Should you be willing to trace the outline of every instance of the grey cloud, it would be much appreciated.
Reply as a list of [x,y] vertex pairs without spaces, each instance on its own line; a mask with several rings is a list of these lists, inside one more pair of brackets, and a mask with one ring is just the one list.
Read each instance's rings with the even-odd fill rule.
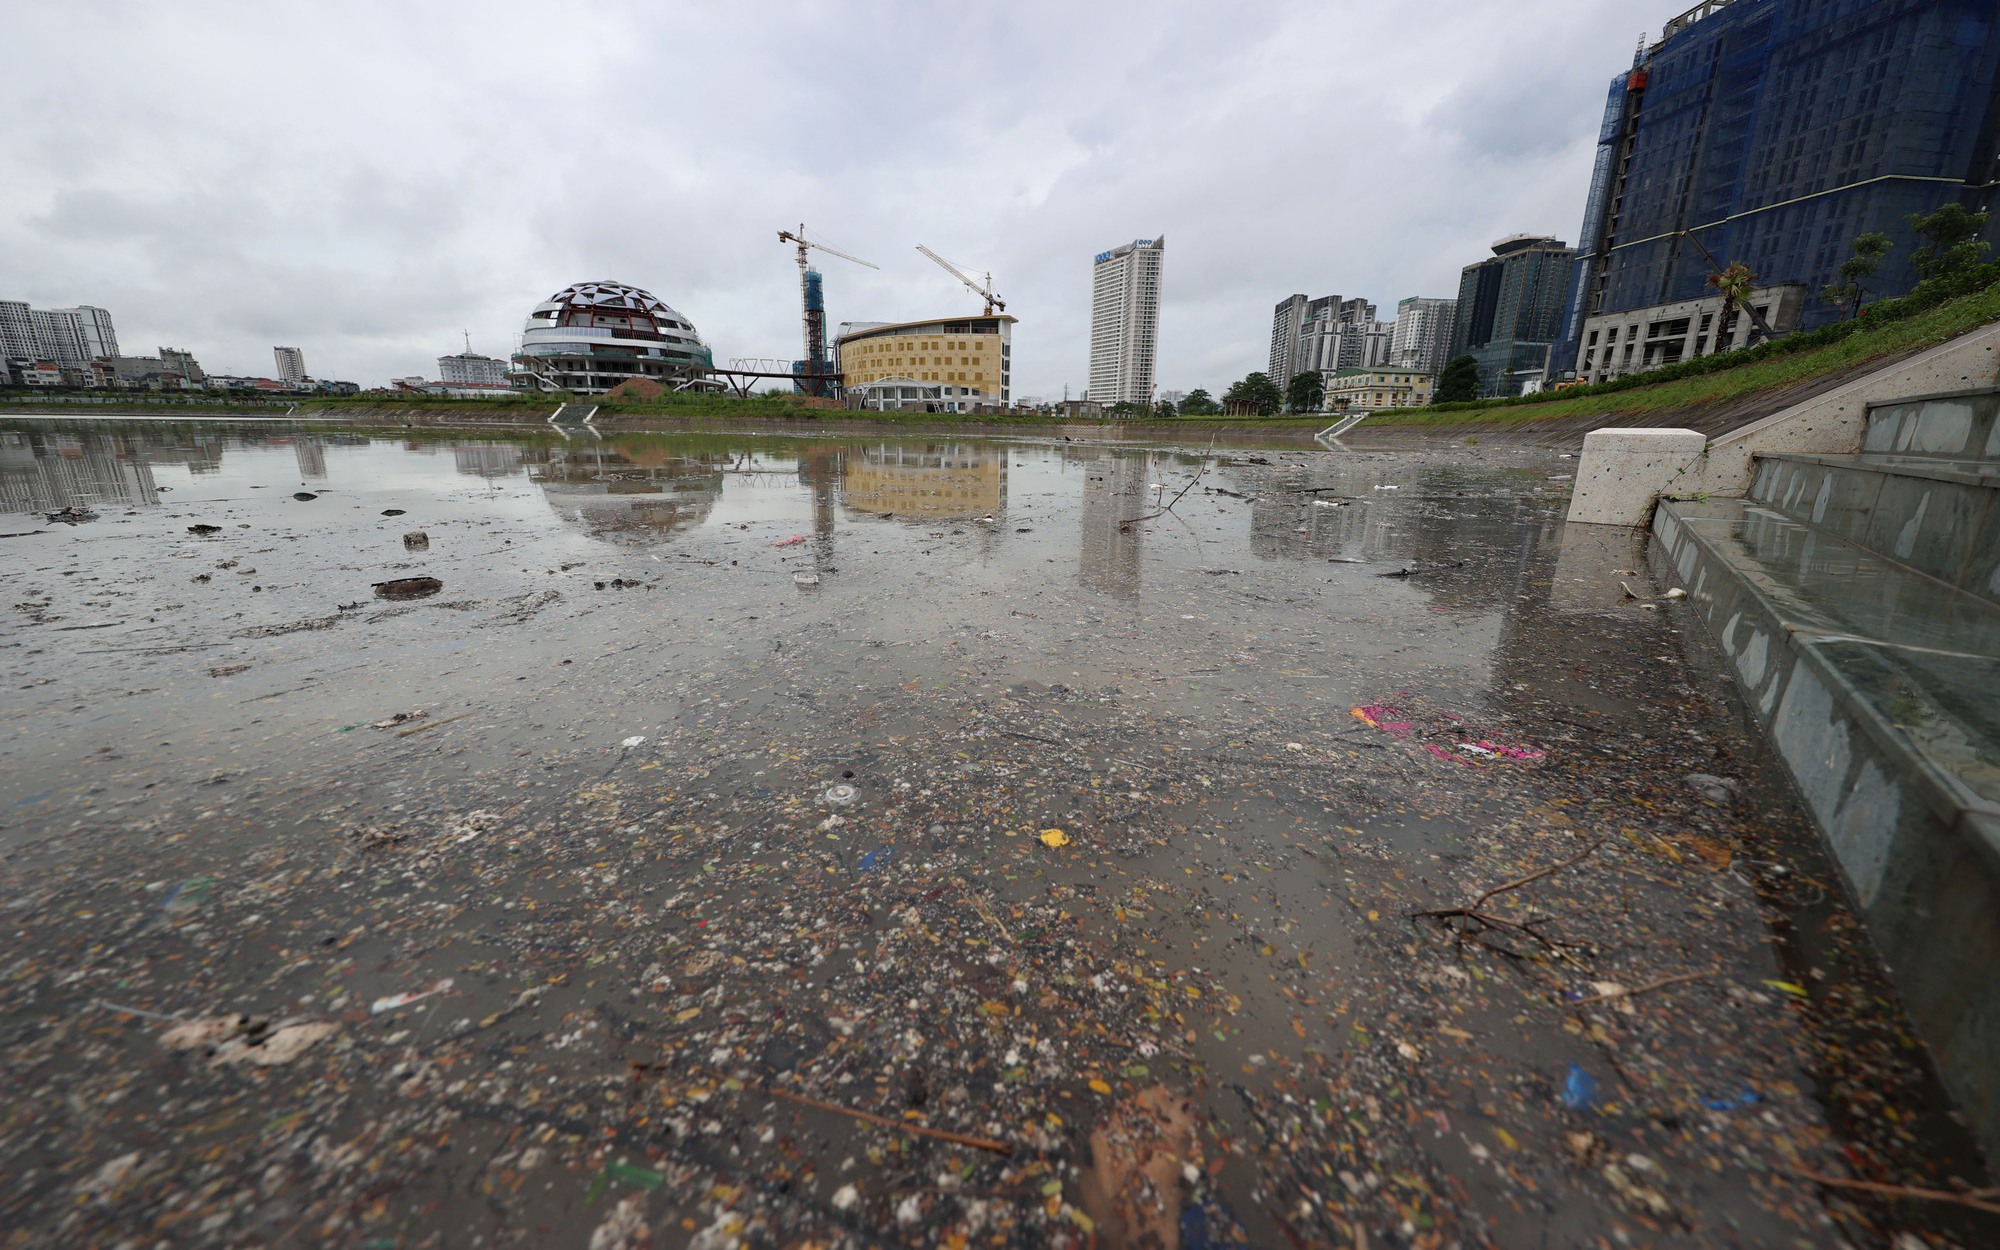
[[41,6],[14,26],[15,45],[46,48],[0,81],[0,106],[28,125],[0,154],[0,296],[112,307],[123,339],[189,346],[220,369],[267,370],[271,341],[301,344],[315,370],[369,383],[424,370],[469,327],[478,348],[506,352],[529,306],[572,280],[611,276],[649,287],[688,314],[722,357],[796,353],[796,269],[773,232],[799,222],[883,269],[826,262],[833,319],[899,319],[964,308],[972,299],[914,253],[916,242],[993,273],[1018,316],[1016,392],[1050,394],[1083,384],[1090,255],[1117,241],[1168,235],[1161,384],[1216,388],[1262,364],[1270,304],[1293,289],[1366,295],[1387,307],[1403,294],[1445,294],[1490,239],[1517,229],[1575,229],[1604,82],[1627,59],[1636,24],[1629,4],[1523,0],[1501,12],[1440,3],[1205,4],[805,5],[402,6],[368,2],[311,9],[195,1],[172,7]]

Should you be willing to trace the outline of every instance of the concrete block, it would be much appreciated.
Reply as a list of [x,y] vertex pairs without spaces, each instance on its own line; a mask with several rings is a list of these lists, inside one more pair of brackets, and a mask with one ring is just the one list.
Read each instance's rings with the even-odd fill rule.
[[1658,495],[1693,489],[1688,483],[1698,481],[1706,440],[1700,432],[1684,429],[1634,428],[1606,428],[1589,432],[1585,437],[1567,520],[1571,523],[1646,526]]

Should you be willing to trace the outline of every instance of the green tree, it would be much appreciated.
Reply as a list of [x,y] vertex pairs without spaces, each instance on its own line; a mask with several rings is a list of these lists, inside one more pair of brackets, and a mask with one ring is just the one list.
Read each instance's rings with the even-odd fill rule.
[[1852,254],[1839,268],[1837,281],[1822,288],[1820,295],[1824,302],[1843,309],[1846,317],[1851,318],[1856,315],[1866,291],[1862,281],[1874,274],[1893,245],[1889,237],[1881,232],[1868,232],[1856,237],[1852,243]]
[[1178,415],[1176,405],[1171,400],[1162,400],[1156,405],[1155,415],[1161,418],[1170,419]]
[[1107,415],[1123,418],[1135,418],[1150,415],[1151,409],[1149,405],[1134,401],[1120,401],[1111,405],[1107,411]]
[[1285,395],[1286,408],[1293,413],[1308,413],[1321,411],[1324,400],[1324,376],[1316,370],[1297,373],[1289,380]]
[[1434,391],[1434,402],[1440,403],[1469,401],[1478,398],[1480,382],[1476,358],[1467,353],[1453,358],[1446,363]]
[[1275,414],[1283,406],[1284,396],[1276,384],[1264,372],[1252,372],[1243,379],[1231,385],[1224,394],[1224,405],[1255,415],[1264,416]]
[[1219,411],[1219,406],[1210,394],[1203,388],[1196,388],[1184,397],[1179,407],[1181,415],[1186,416],[1212,415]]
[[1946,276],[1978,263],[1991,246],[1977,237],[1990,220],[1989,211],[1971,212],[1961,203],[1952,201],[1927,214],[1909,214],[1906,221],[1923,242],[1911,254],[1912,266],[1922,278],[1928,279]]

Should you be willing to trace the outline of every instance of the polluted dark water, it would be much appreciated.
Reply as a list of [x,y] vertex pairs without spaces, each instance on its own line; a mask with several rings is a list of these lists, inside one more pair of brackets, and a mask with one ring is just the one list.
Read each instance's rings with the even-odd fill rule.
[[549,433],[498,437],[229,425],[11,421],[0,428],[6,701],[0,740],[0,1006],[10,1097],[0,1112],[0,1246],[727,1246],[746,1245],[1622,1246],[1995,1244],[1974,1213],[1823,1184],[1815,1175],[1945,1189],[1984,1182],[1811,831],[1631,532],[1563,525],[1572,460],[1529,448],[1446,447],[1394,454],[1024,439]]

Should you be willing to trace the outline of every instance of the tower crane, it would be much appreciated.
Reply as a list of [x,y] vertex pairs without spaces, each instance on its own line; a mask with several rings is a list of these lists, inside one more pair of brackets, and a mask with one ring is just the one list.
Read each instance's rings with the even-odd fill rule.
[[801,285],[805,369],[810,378],[805,385],[809,393],[821,393],[827,371],[824,306],[818,272],[809,267],[808,249],[816,249],[873,269],[879,266],[819,242],[808,240],[805,236],[806,227],[802,223],[796,232],[779,230],[779,240],[795,244]]
[[922,244],[917,244],[917,250],[956,278],[985,301],[984,315],[991,316],[997,308],[1004,313],[1006,302],[992,292],[991,272],[983,273],[984,285],[975,282],[962,270]]

